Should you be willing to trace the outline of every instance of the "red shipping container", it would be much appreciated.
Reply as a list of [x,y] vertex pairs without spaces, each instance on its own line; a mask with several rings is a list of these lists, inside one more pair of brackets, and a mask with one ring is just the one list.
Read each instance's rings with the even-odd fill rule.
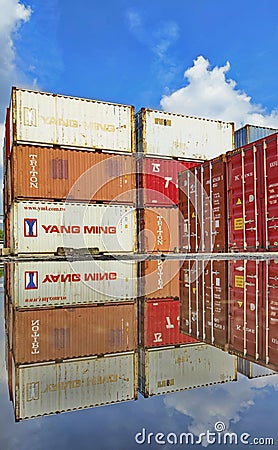
[[265,250],[277,251],[278,247],[278,182],[277,178],[278,156],[278,135],[277,133],[257,141],[233,152],[227,153],[227,173],[228,195],[228,217],[229,225],[228,229],[229,239],[229,249],[237,251],[252,250]]
[[227,251],[227,223],[226,200],[226,165],[225,156],[221,156],[210,161],[207,161],[198,166],[179,175],[181,221],[180,226],[180,232],[181,250],[186,251],[197,252],[201,251],[206,252],[213,252]]
[[195,165],[200,164],[199,160],[194,161],[190,160],[186,161],[180,160],[157,158],[150,158],[142,157],[138,162],[138,188],[140,189],[139,194],[139,207],[152,206],[171,206],[178,205],[179,201],[178,184],[178,174],[188,168],[194,167]]
[[158,347],[188,343],[197,342],[197,340],[180,332],[180,304],[179,300],[165,298],[167,299],[140,301],[140,311],[139,315],[140,319],[141,331],[139,340],[141,345],[147,348]]
[[180,295],[181,305],[181,331],[200,340],[223,349],[227,349],[228,339],[228,293],[227,270],[227,261],[215,260],[204,260],[200,261],[194,260],[189,260],[184,262],[183,266],[180,273],[181,283]]
[[263,171],[263,175],[261,178],[264,184],[263,189],[264,194],[263,203],[264,212],[265,220],[264,218],[263,239],[264,246],[267,250],[278,251],[278,134],[265,138],[261,143],[263,158],[263,164],[261,164]]
[[278,340],[277,335],[278,311],[277,292],[278,284],[277,280],[278,272],[278,267],[277,262],[273,261],[268,262],[256,260],[243,261],[230,261],[230,280],[229,305],[230,309],[229,346],[229,352],[245,358],[251,361],[269,368],[278,372]]

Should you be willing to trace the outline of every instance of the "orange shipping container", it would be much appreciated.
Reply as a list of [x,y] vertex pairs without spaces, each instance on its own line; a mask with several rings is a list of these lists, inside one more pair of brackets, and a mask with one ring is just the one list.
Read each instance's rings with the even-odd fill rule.
[[8,165],[8,189],[10,193],[8,200],[9,206],[14,199],[30,198],[35,199],[63,200],[67,199],[81,201],[92,201],[135,204],[136,196],[136,170],[135,159],[133,155],[116,155],[109,153],[71,150],[67,149],[35,146],[14,146]]
[[183,261],[173,260],[150,260],[139,263],[139,282],[141,290],[140,295],[145,297],[147,299],[170,298],[180,298],[179,271]]
[[179,247],[179,209],[176,207],[150,207],[148,208],[140,209],[138,213],[139,239],[138,237],[139,252],[147,253],[152,252],[152,253],[176,252]]
[[16,363],[29,363],[86,356],[128,351],[136,349],[138,341],[137,334],[137,307],[136,302],[122,304],[99,306],[64,308],[60,309],[13,311],[10,324],[12,328],[12,348]]

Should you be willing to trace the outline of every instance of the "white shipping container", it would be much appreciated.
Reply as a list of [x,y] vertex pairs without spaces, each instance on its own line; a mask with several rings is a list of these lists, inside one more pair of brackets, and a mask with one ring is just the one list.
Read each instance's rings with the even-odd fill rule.
[[139,359],[139,390],[145,397],[205,386],[237,380],[237,372],[236,357],[228,354],[219,349],[202,343],[196,344],[186,344],[179,347],[172,347],[156,349],[152,349],[140,348]]
[[266,376],[273,375],[277,375],[277,372],[273,371],[266,367],[256,364],[245,359],[241,357],[238,357],[238,372],[242,374],[251,379]]
[[7,270],[10,271],[10,295],[13,305],[17,308],[43,307],[69,305],[79,305],[99,303],[131,301],[137,299],[137,262],[125,261],[70,261],[20,262],[7,263]]
[[137,354],[133,351],[119,354],[107,355],[103,357],[94,357],[68,360],[58,363],[53,362],[37,364],[16,366],[13,360],[13,401],[16,420],[26,419],[49,414],[93,407],[101,405],[137,399]]
[[135,208],[127,205],[111,205],[51,202],[29,202],[24,201],[12,203],[10,222],[10,245],[12,254],[34,254],[38,253],[51,254],[55,253],[58,247],[77,248],[98,248],[100,252],[120,253],[127,252],[134,252],[136,248],[136,219]]
[[113,151],[134,152],[134,107],[129,105],[117,104],[94,100],[65,96],[49,93],[13,88],[11,103],[12,118],[11,143],[33,143],[80,147],[88,149],[101,149]]
[[149,155],[199,159],[212,159],[234,148],[233,138],[234,124],[226,122],[188,116],[184,115],[149,109],[142,109],[136,116],[136,126],[137,150],[142,153]]

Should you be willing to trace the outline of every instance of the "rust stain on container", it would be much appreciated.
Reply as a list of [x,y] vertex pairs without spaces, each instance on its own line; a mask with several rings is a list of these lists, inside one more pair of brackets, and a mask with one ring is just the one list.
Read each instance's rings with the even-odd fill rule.
[[82,151],[57,148],[34,146],[24,146],[20,145],[13,147],[11,156],[7,163],[8,167],[8,184],[6,188],[8,197],[5,202],[10,206],[13,200],[25,198],[57,200],[73,200],[93,202],[106,202],[135,204],[136,198],[136,167],[134,155],[118,155],[98,152]]
[[179,209],[175,207],[150,207],[138,210],[138,218],[139,236],[138,238],[139,252],[147,253],[152,252],[177,252],[179,245],[178,227],[179,225]]
[[16,363],[28,363],[103,354],[136,350],[138,341],[137,332],[137,308],[136,301],[124,304],[86,307],[77,307],[58,309],[13,311],[12,332],[13,336],[12,345]]

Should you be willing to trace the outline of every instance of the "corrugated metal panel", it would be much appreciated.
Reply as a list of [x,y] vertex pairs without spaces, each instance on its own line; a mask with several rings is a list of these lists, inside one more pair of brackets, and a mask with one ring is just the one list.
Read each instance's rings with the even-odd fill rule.
[[278,311],[277,293],[278,283],[278,265],[277,261],[270,261],[266,262],[257,260],[246,260],[242,261],[230,261],[230,276],[229,301],[230,312],[229,343],[229,352],[232,353],[273,370],[278,371],[278,344],[277,333]]
[[239,357],[238,358],[238,372],[242,374],[251,379],[265,376],[274,375],[278,373],[267,368],[251,362],[243,358]]
[[243,127],[235,131],[234,134],[235,144],[235,148],[238,148],[246,145],[260,139],[277,132],[277,129],[273,128],[263,127],[251,125],[248,124]]
[[9,176],[9,185],[10,193],[9,206],[14,199],[23,198],[59,200],[68,199],[96,202],[136,203],[136,168],[134,155],[118,155],[105,153],[73,150],[58,148],[48,148],[36,146],[14,146],[11,157]]
[[133,252],[136,247],[136,222],[135,209],[127,205],[111,205],[47,202],[22,202],[13,202],[11,210],[10,222],[11,234],[11,252],[15,254],[38,253],[55,253],[58,247],[85,248],[95,247],[104,252]]
[[58,363],[38,364],[27,366],[21,366],[14,368],[16,387],[16,394],[14,404],[16,420],[26,419],[39,416],[108,404],[137,399],[137,356],[134,352],[116,355],[109,355],[99,358],[76,359]]
[[180,301],[175,299],[167,298],[163,299],[142,301],[140,303],[139,321],[141,330],[140,334],[142,339],[138,344],[148,348],[182,344],[186,343],[197,342],[195,339],[180,332]]
[[178,205],[179,201],[178,188],[178,174],[188,168],[193,167],[198,164],[200,164],[200,161],[196,160],[185,161],[169,159],[143,157],[139,162],[139,166],[138,170],[139,174],[139,192],[140,196],[139,205],[140,207],[151,206],[171,206]]
[[113,305],[65,308],[37,310],[14,311],[12,348],[16,363],[29,363],[86,356],[135,350],[138,344],[137,327],[137,302],[125,303]]
[[[145,397],[156,395],[164,394],[181,390],[195,388],[226,382],[237,380],[236,362],[236,358],[219,349],[213,347],[202,343],[197,344],[189,344],[176,348],[152,349],[142,349],[139,354],[139,386],[140,390]],[[140,357],[144,352],[144,358]]]
[[227,155],[227,168],[228,180],[227,178],[228,192],[229,248],[233,250],[258,250],[263,247],[262,238],[262,222],[263,218],[261,214],[261,190],[260,186],[261,182],[260,176],[261,166],[261,152],[258,153],[256,145],[250,145],[245,147],[240,151],[236,151]]
[[137,298],[137,262],[127,261],[91,261],[73,261],[69,262],[65,261],[38,262],[34,263],[26,262],[21,262],[7,263],[7,270],[10,274],[10,280],[8,285],[12,302],[15,307],[24,308],[39,308],[51,306],[74,305],[79,305],[93,303],[121,302]]
[[217,252],[222,251],[227,251],[227,223],[226,200],[226,169],[225,156],[220,157],[202,164],[179,175],[179,187],[181,219],[180,228],[181,247],[182,251],[213,251]]
[[145,253],[154,252],[176,252],[179,247],[179,209],[176,207],[151,207],[138,210],[138,222],[139,232],[138,241],[139,251]]
[[177,260],[150,260],[139,263],[140,279],[139,277],[140,289],[140,295],[150,299],[163,298],[179,298],[180,294],[179,283],[179,272],[182,262]]
[[104,149],[113,151],[134,152],[134,106],[115,104],[101,101],[70,97],[54,94],[13,88],[12,93],[13,128],[13,143],[30,143],[49,144],[95,149]]
[[181,331],[195,338],[226,350],[228,343],[228,261],[219,261],[215,260],[205,261],[189,260],[184,262],[183,266],[180,273],[181,283],[180,295],[181,303]]
[[137,151],[156,156],[167,156],[189,158],[193,158],[210,159],[218,156],[233,148],[233,133],[234,127],[233,123],[193,117],[161,111],[146,109],[142,109],[137,115],[136,121]]
[[241,250],[265,250],[276,251],[278,247],[278,196],[277,177],[278,155],[278,133],[244,147],[239,151],[228,153],[227,160],[227,168],[228,178],[227,182],[229,187],[228,196],[229,242],[230,249]]

